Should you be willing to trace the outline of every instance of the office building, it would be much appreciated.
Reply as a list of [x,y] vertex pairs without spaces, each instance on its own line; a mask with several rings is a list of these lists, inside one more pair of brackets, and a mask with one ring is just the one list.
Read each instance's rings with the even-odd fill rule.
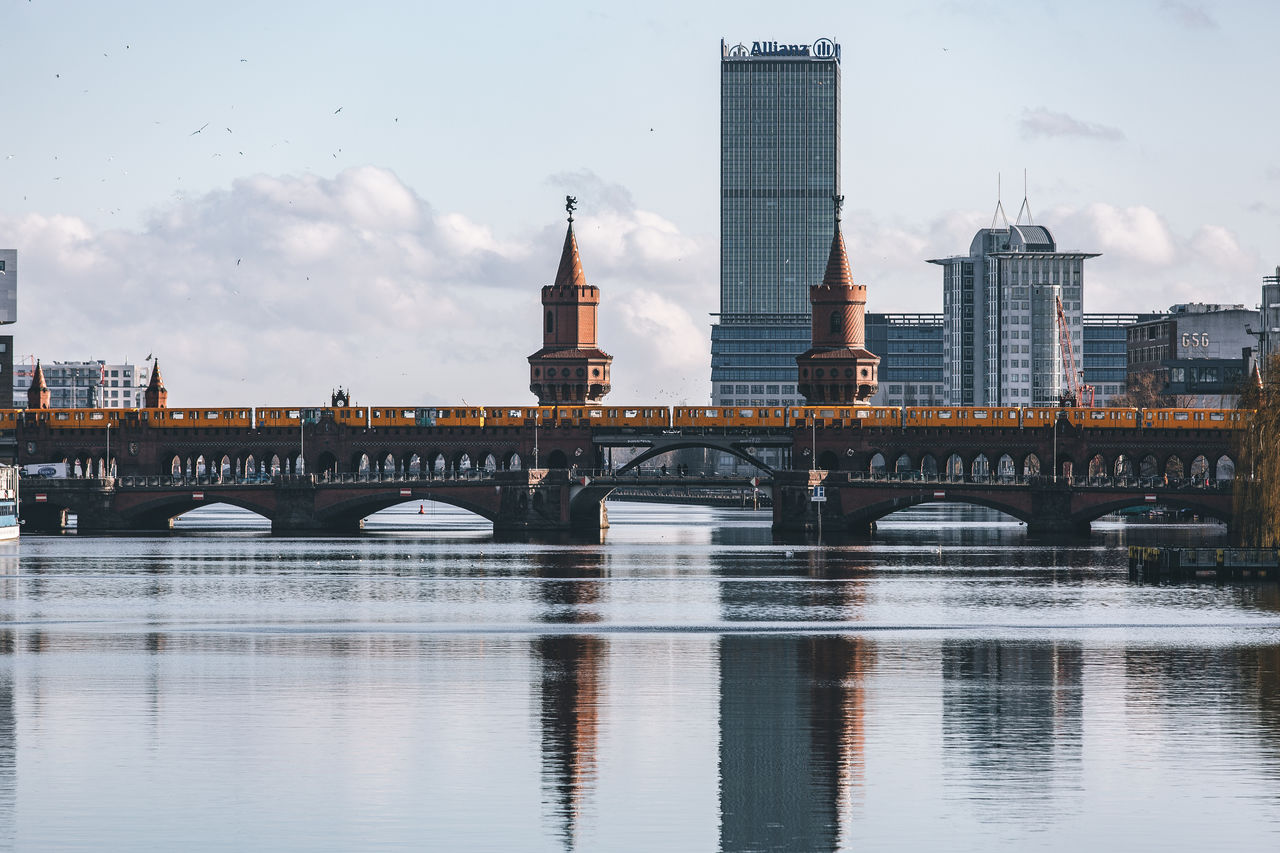
[[1179,405],[1215,407],[1233,405],[1251,369],[1260,317],[1259,311],[1247,309],[1241,304],[1226,305],[1197,303],[1173,305],[1167,314],[1136,323],[1126,329],[1128,356],[1127,374],[1130,385],[1137,385],[1139,374],[1153,374],[1160,393]]
[[[42,363],[42,371],[49,389],[51,408],[136,408],[144,405],[144,394],[149,376],[147,365],[121,364],[109,364],[102,360],[88,361],[55,361]],[[16,366],[11,387],[15,403],[20,406],[25,404],[35,369],[34,362]]]
[[[991,227],[978,230],[967,255],[928,260],[943,267],[944,380],[950,405],[1056,405],[1067,392],[1067,348],[1079,375],[1083,353],[1083,262],[1099,253],[1059,250],[1049,229],[1032,223],[1029,213],[1010,226],[999,207]],[[1060,335],[1057,305],[1061,304],[1066,326],[1067,338]]]
[[866,317],[866,348],[880,356],[879,388],[871,400],[873,405],[910,406],[945,405],[943,317],[939,314],[902,314],[868,313]]
[[720,312],[712,330],[712,402],[718,405],[783,405],[798,403],[796,358],[810,346],[809,287],[822,282],[831,236],[832,197],[840,194],[840,47],[831,40],[822,38],[811,44],[796,45],[765,41],[721,46],[721,196]]
[[1280,265],[1275,269],[1275,275],[1263,277],[1259,343],[1260,356],[1259,365],[1265,379],[1269,382],[1275,378],[1270,375],[1271,362],[1280,352]]
[[[12,249],[0,249],[0,326],[14,324],[17,319],[17,288],[18,280],[17,251]],[[13,400],[6,397],[13,385],[14,373],[13,335],[0,335],[0,408],[12,408]]]
[[1125,394],[1127,389],[1127,340],[1128,328],[1136,323],[1154,319],[1160,315],[1153,314],[1123,314],[1111,313],[1087,314],[1083,314],[1083,359],[1084,383],[1093,388],[1094,406],[1107,406],[1113,398]]

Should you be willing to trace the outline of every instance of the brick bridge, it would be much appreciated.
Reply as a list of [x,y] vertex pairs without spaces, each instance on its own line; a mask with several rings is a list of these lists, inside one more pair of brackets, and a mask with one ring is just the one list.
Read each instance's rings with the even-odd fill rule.
[[[84,530],[156,529],[202,502],[229,502],[271,518],[274,530],[355,530],[367,514],[408,500],[436,500],[466,508],[494,522],[496,531],[598,529],[607,525],[602,501],[617,484],[612,475],[670,450],[700,447],[731,454],[759,468],[774,491],[774,526],[780,530],[806,530],[817,521],[807,496],[811,485],[825,485],[824,529],[859,532],[888,512],[925,501],[948,500],[993,507],[1026,522],[1031,532],[1079,531],[1094,518],[1118,508],[1152,503],[1189,509],[1228,522],[1235,453],[1227,430],[1079,429],[1064,421],[1045,427],[915,428],[810,427],[767,430],[599,430],[578,426],[361,428],[325,420],[298,428],[167,429],[125,425],[106,436],[102,430],[59,429],[19,423],[16,438],[19,464],[67,460],[74,470],[100,476],[110,464],[113,479],[25,482],[21,512],[30,530],[55,528],[65,509],[76,513]],[[684,484],[745,487],[748,474],[736,479],[687,478]],[[754,457],[759,447],[782,451],[777,472]],[[611,448],[627,448],[628,458],[611,467]],[[575,472],[605,470],[584,486]],[[627,486],[645,486],[651,479],[627,477]]]

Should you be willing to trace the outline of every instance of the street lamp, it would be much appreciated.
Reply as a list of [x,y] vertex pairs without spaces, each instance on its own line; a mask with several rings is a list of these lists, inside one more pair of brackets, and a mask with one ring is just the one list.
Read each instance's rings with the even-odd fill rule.
[[538,455],[539,451],[538,440],[538,429],[540,413],[540,407],[535,408],[534,436],[533,453],[533,469],[537,469],[538,465]]
[[112,465],[111,467],[110,452],[110,421],[108,417],[106,425],[106,434],[105,469],[104,478],[110,476]]

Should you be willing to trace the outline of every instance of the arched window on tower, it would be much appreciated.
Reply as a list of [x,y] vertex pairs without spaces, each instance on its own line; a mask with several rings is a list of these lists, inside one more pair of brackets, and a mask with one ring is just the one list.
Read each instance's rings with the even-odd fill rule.
[[551,335],[554,331],[554,316],[552,311],[548,310],[546,314],[546,333]]
[[844,317],[842,311],[837,310],[832,312],[830,316],[829,331],[832,334],[840,334],[843,330],[843,321]]

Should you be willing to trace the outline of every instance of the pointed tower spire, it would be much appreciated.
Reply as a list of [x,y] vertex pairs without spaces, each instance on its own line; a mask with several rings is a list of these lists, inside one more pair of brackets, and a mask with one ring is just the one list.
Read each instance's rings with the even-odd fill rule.
[[42,370],[41,361],[37,361],[31,385],[28,390],[28,409],[50,409],[51,393]]
[[996,231],[998,222],[1002,222],[1001,228],[1008,231],[1009,225],[1002,203],[1002,195],[1001,176],[998,172],[997,179],[997,206],[995,210],[990,228]]
[[554,283],[543,287],[541,293],[543,320],[543,347],[528,358],[530,366],[530,389],[538,398],[540,404],[557,403],[598,403],[610,389],[610,368],[613,357],[597,348],[597,314],[600,298],[599,289],[588,283],[582,265],[573,229],[573,214],[577,204],[576,197],[566,196],[565,208],[568,213],[568,225],[559,265]]
[[810,287],[811,317],[811,348],[796,358],[798,373],[798,390],[810,404],[853,404],[866,401],[877,390],[879,358],[865,349],[865,318],[866,286],[854,284],[840,225],[840,213],[844,196],[833,196],[834,212],[834,232],[827,265],[822,283]]
[[144,403],[146,408],[167,408],[167,391],[159,369],[158,358],[153,364],[149,383],[144,393]]
[[1034,225],[1034,222],[1028,199],[1026,170],[1024,168],[1024,196],[1015,225],[1023,225],[1023,218],[1025,213],[1026,225]]
[[576,198],[571,196],[566,196],[566,209],[568,213],[568,224],[560,262],[554,283],[556,287],[569,286],[586,286],[587,282],[584,273],[573,229],[573,212],[577,205]]

